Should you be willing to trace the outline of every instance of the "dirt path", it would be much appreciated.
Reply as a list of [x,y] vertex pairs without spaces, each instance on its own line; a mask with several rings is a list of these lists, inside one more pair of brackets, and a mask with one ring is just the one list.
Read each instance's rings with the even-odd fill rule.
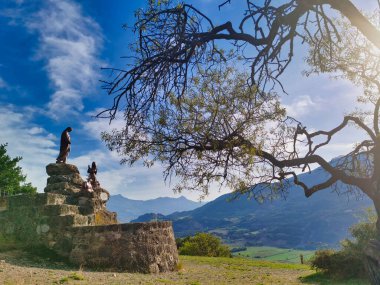
[[51,262],[45,259],[35,257],[20,251],[11,251],[7,252],[0,252],[0,284],[15,284],[19,285],[28,284],[89,284],[93,285],[98,284],[190,284],[194,285],[205,284],[302,284],[298,278],[314,272],[302,266],[288,268],[284,265],[277,265],[272,263],[258,262],[234,258],[230,259],[226,258],[221,259],[217,258],[181,257],[180,270],[176,272],[153,275],[147,274],[137,274],[113,272],[95,272],[68,266],[63,263],[57,262]]

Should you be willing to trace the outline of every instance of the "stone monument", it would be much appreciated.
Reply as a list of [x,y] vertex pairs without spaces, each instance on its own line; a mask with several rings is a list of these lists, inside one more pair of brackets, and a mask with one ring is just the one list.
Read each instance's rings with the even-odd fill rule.
[[72,263],[85,268],[90,267],[106,270],[115,270],[133,272],[154,273],[174,271],[178,262],[178,254],[171,222],[158,222],[117,224],[116,214],[106,210],[106,203],[108,199],[107,191],[98,185],[91,194],[83,185],[87,182],[81,178],[77,166],[64,163],[53,163],[46,166],[46,171],[49,177],[44,192],[33,195],[19,195],[0,198],[0,234],[7,238],[17,240],[30,247],[41,246],[48,248],[67,259]]
[[109,192],[101,187],[99,183],[92,186],[90,190],[87,186],[87,182],[82,179],[79,173],[78,168],[74,165],[63,163],[52,163],[46,166],[46,171],[49,177],[47,180],[47,185],[44,189],[45,193],[54,193],[66,195],[68,196],[68,202],[79,207],[81,214],[88,215],[94,215],[95,220],[95,224],[113,224],[117,223],[116,214],[109,212],[106,208],[106,203],[109,198]]
[[66,258],[72,263],[80,266],[94,267],[98,269],[115,270],[134,272],[153,273],[174,271],[178,262],[178,254],[171,222],[159,222],[118,224],[115,213],[106,210],[106,203],[110,196],[108,191],[101,187],[96,177],[97,169],[95,161],[88,168],[88,176],[87,181],[83,180],[77,167],[65,162],[72,146],[69,132],[73,130],[70,126],[61,133],[60,152],[55,163],[46,166],[46,171],[48,175],[47,184],[43,193],[32,195],[20,195],[5,197],[0,197],[0,235],[6,238],[21,242],[28,247],[40,246],[45,247]]

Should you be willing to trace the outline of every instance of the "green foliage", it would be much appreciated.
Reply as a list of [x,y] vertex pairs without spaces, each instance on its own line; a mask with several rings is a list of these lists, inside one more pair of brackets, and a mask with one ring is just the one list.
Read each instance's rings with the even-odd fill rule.
[[307,284],[336,285],[369,285],[369,282],[363,279],[356,278],[352,278],[341,280],[332,279],[321,272],[317,272],[312,274],[300,277],[301,282]]
[[12,195],[20,193],[36,193],[37,189],[29,183],[25,183],[26,177],[22,172],[22,168],[16,164],[23,158],[20,157],[12,158],[8,155],[6,150],[7,144],[2,144],[0,147],[0,196],[5,195]]
[[183,255],[199,256],[218,257],[232,257],[230,250],[227,245],[222,245],[219,238],[207,233],[199,233],[192,237],[186,238],[182,245],[179,249],[179,253]]
[[68,277],[74,280],[84,280],[84,276],[80,273],[76,272],[74,272]]
[[318,250],[312,260],[312,267],[317,270],[321,271],[327,274],[336,278],[342,278],[365,277],[365,270],[361,259],[357,256],[355,256],[344,250],[340,251],[328,250]]
[[70,282],[70,280],[83,280],[85,279],[83,275],[81,273],[73,272],[68,276],[64,277],[59,280],[60,285],[61,284]]
[[188,237],[180,238],[176,238],[175,242],[176,240],[176,244],[178,250],[179,249],[183,246],[185,242],[188,242],[191,238],[191,236],[186,236]]
[[249,187],[257,182],[271,180],[273,173],[273,169],[267,167],[257,155],[263,150],[279,153],[279,159],[286,154],[285,145],[275,137],[287,137],[289,129],[285,127],[285,109],[281,107],[277,94],[260,94],[255,86],[248,86],[247,81],[248,74],[240,72],[232,67],[217,67],[206,71],[199,69],[189,82],[189,87],[179,98],[174,92],[167,92],[165,100],[154,103],[154,108],[141,115],[138,120],[128,120],[128,126],[123,129],[101,134],[103,139],[111,150],[115,150],[124,157],[122,163],[132,164],[139,160],[143,160],[145,166],[150,167],[156,162],[160,162],[166,167],[164,173],[167,178],[172,174],[179,178],[173,190],[179,192],[186,190],[200,191],[203,195],[207,195],[211,184],[225,185],[235,190],[246,191]]
[[365,270],[363,261],[364,253],[364,249],[370,239],[376,238],[376,227],[375,223],[376,217],[372,210],[367,210],[368,217],[366,221],[363,221],[351,227],[350,230],[354,240],[346,239],[341,242],[342,249],[340,251],[328,250],[321,250],[317,251],[311,261],[312,268],[321,271],[326,274],[337,278],[358,278],[365,277]]

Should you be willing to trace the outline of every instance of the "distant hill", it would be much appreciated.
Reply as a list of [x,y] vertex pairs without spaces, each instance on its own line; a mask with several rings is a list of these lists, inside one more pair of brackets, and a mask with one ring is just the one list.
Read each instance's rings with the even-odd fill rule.
[[[315,193],[311,198],[306,198],[300,188],[294,186],[289,189],[289,194],[286,198],[260,204],[244,195],[234,201],[228,201],[233,195],[226,194],[203,206],[191,211],[176,213],[162,217],[155,216],[155,219],[172,220],[175,233],[177,237],[181,237],[194,234],[201,231],[214,233],[228,243],[237,245],[252,246],[262,245],[288,248],[313,249],[325,246],[337,246],[340,240],[348,236],[348,228],[358,221],[358,217],[364,209],[372,206],[372,202],[367,198],[356,200],[345,195],[339,196],[328,189]],[[309,185],[313,182],[322,181],[328,174],[318,167],[309,174],[303,174],[299,177]],[[146,215],[133,221],[148,221],[153,216]]]
[[185,211],[192,210],[205,204],[206,203],[196,202],[189,200],[183,196],[176,198],[162,197],[154,199],[148,200],[135,200],[129,199],[121,195],[115,195],[111,196],[107,204],[107,208],[111,211],[117,212],[118,220],[121,222],[128,222],[135,219],[141,215],[148,213],[159,213],[165,215],[171,214],[178,211]]

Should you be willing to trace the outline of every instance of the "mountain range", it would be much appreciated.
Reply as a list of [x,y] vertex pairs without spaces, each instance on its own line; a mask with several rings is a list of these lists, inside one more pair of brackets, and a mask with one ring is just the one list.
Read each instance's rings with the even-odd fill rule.
[[[234,194],[226,194],[204,205],[193,210],[173,213],[169,215],[156,215],[160,212],[151,211],[152,213],[141,216],[132,222],[139,222],[152,220],[172,220],[175,234],[178,237],[193,235],[198,232],[210,232],[220,237],[227,244],[242,246],[272,246],[288,248],[311,249],[326,247],[337,247],[340,240],[349,236],[349,227],[358,221],[365,209],[372,206],[372,202],[365,197],[354,198],[345,194],[340,196],[331,189],[326,189],[306,198],[301,189],[292,185],[285,199],[279,199],[261,204],[249,198],[248,194],[242,195],[236,199],[231,199]],[[324,170],[319,168],[298,177],[308,185],[323,181],[328,175]]]
[[183,196],[176,198],[162,197],[154,199],[148,200],[137,200],[129,199],[119,194],[111,196],[107,204],[107,208],[112,211],[117,212],[118,220],[123,223],[128,222],[135,219],[141,215],[148,213],[159,213],[163,215],[167,215],[179,211],[187,211],[192,210],[205,204],[206,203],[200,202],[195,202],[188,199]]

